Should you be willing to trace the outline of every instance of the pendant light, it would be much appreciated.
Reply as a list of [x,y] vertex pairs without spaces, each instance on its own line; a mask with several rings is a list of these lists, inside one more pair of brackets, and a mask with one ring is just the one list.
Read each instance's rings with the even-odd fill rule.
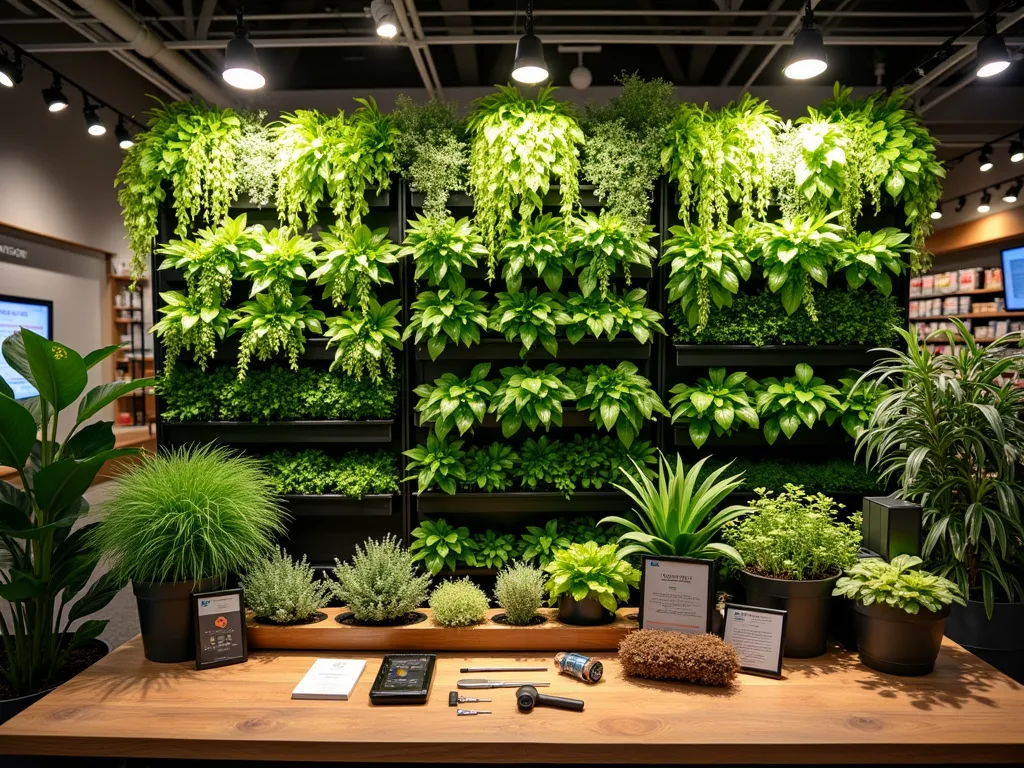
[[1011,163],[1018,163],[1024,160],[1024,135],[1011,141],[1008,152]]
[[1002,200],[1007,203],[1012,204],[1017,202],[1021,192],[1024,187],[1024,181],[1017,179],[1007,190],[1005,194],[1002,196]]
[[54,113],[61,112],[69,106],[69,102],[63,91],[60,77],[54,74],[51,86],[43,90],[43,97],[49,112]]
[[803,80],[812,78],[824,72],[827,68],[827,61],[823,38],[820,32],[814,28],[813,10],[811,0],[807,1],[803,18],[801,30],[797,33],[789,52],[786,65],[783,71],[786,77],[797,80]]
[[238,1],[237,8],[235,37],[229,41],[226,49],[224,69],[222,75],[225,82],[234,87],[243,90],[256,90],[265,86],[265,79],[260,66],[256,50],[249,38],[248,33],[244,25],[242,1]]
[[104,135],[107,130],[97,112],[98,108],[90,103],[86,97],[83,111],[88,133],[93,136],[98,137]]
[[995,16],[991,14],[986,18],[984,35],[977,47],[977,77],[986,78],[999,74],[1010,66],[1010,59],[1003,37],[997,32]]
[[11,88],[20,83],[23,78],[23,66],[20,51],[15,51],[13,57],[0,49],[0,85]]
[[992,146],[986,145],[979,154],[979,170],[982,172],[989,172],[993,167],[993,163],[991,158],[992,152]]
[[115,128],[115,136],[118,141],[119,147],[124,150],[128,150],[134,146],[134,141],[129,131],[124,123],[123,118],[119,118],[118,122]]
[[931,219],[936,220],[943,218],[942,205],[940,201],[935,210],[932,211],[930,215]]
[[370,7],[370,13],[374,21],[377,35],[383,38],[391,39],[397,36],[398,30],[396,13],[391,0],[372,0]]
[[988,213],[991,209],[991,195],[987,190],[982,193],[977,210],[980,213]]
[[549,71],[544,58],[542,41],[534,35],[533,14],[533,0],[528,0],[526,10],[526,18],[525,33],[517,44],[512,76],[517,82],[528,84],[535,84],[541,82],[549,77]]

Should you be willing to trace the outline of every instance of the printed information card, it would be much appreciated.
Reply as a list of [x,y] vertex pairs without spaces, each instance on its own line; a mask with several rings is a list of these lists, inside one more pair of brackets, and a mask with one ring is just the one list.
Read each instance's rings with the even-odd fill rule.
[[714,604],[714,562],[710,560],[672,557],[657,557],[644,555],[642,565],[641,600],[639,623],[640,628],[696,634],[711,632]]
[[736,649],[740,661],[741,671],[754,674],[776,677],[781,677],[787,611],[726,603],[722,638]]
[[196,638],[196,669],[205,669],[245,662],[247,658],[246,635],[243,592],[240,588],[215,592],[197,593],[192,596]]

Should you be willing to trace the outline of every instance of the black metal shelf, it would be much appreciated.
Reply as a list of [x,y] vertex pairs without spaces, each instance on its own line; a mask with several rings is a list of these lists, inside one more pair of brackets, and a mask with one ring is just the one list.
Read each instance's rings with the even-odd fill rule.
[[[336,350],[327,348],[328,339],[324,337],[313,337],[305,339],[305,349],[299,357],[300,361],[312,362],[317,361],[334,361]],[[238,352],[240,336],[236,335],[218,342],[213,359],[217,362],[226,363],[236,363],[238,358]],[[287,352],[282,351],[272,357],[268,362],[287,363]]]
[[165,422],[161,425],[165,442],[176,444],[210,442],[233,444],[251,444],[255,443],[274,444],[301,443],[321,444],[340,443],[391,443],[394,419],[357,421],[337,420],[301,420],[258,423],[238,421],[184,422]]
[[800,363],[808,363],[814,366],[841,366],[860,367],[869,366],[885,356],[886,352],[865,346],[797,345],[705,345],[675,344],[675,363],[680,367],[736,366],[749,367],[794,366]]
[[[781,431],[773,446],[769,446],[762,430],[742,429],[730,435],[718,436],[712,432],[701,448],[738,447],[763,447],[767,449],[776,449],[782,446],[833,446],[844,443],[848,436],[838,423],[831,426],[819,422],[813,429],[808,429],[802,424],[792,438],[787,438]],[[675,426],[674,431],[674,445],[681,447],[694,447],[690,439],[688,426]]]
[[[570,344],[566,339],[559,339],[557,358],[553,356],[538,343],[527,353],[526,360],[571,361],[601,359],[614,362],[625,360],[648,360],[651,356],[651,344],[642,344],[634,340],[622,340],[584,339],[576,344]],[[466,347],[449,341],[437,361],[466,360],[519,360],[522,344],[518,342],[509,342],[502,339],[483,339],[481,343]],[[416,344],[415,349],[416,361],[430,361],[430,355],[426,344]]]
[[632,503],[626,495],[618,491],[577,491],[568,500],[559,492],[518,491],[514,492],[461,492],[451,495],[441,492],[429,492],[416,494],[419,517],[451,514],[548,514],[554,516],[591,515],[623,513],[630,510]]
[[360,499],[340,494],[307,495],[303,494],[286,494],[281,497],[289,513],[298,517],[310,517],[317,516],[328,517],[351,516],[387,516],[392,514],[392,505],[394,494],[367,494]]
[[[562,428],[584,428],[597,426],[590,419],[590,411],[583,411],[570,407],[564,407],[562,415]],[[474,429],[495,429],[501,426],[494,413],[487,413],[482,423],[475,423]],[[432,423],[422,423],[418,411],[414,416],[414,425],[418,428],[430,428]],[[556,424],[551,428],[558,428]]]
[[[601,202],[594,193],[594,184],[579,184],[580,204],[583,208],[600,208]],[[450,209],[473,209],[473,198],[466,192],[454,192],[449,195],[446,206]],[[543,206],[547,208],[558,208],[561,203],[560,184],[554,184],[542,198]],[[422,209],[424,198],[424,194],[416,190],[410,190],[410,201],[413,209]]]

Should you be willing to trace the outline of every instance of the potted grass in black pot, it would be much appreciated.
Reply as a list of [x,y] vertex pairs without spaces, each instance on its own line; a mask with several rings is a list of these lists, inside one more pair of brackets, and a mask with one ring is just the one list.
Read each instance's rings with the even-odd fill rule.
[[284,532],[284,514],[278,504],[273,486],[258,461],[215,446],[194,446],[146,457],[117,477],[105,506],[106,516],[95,532],[93,544],[109,558],[111,572],[132,583],[137,602],[145,655],[150,661],[170,663],[190,661],[195,658],[191,594],[224,587],[229,574],[240,572],[272,552],[277,536]]
[[861,540],[859,512],[852,514],[847,524],[836,519],[840,505],[823,494],[809,495],[799,486],[787,484],[782,492],[774,496],[764,489],[758,489],[759,498],[750,502],[753,513],[723,529],[723,536],[737,551],[746,563],[740,575],[749,605],[788,611],[784,656],[796,658],[807,658],[821,655],[826,652],[832,592],[843,571],[855,565]]
[[941,646],[944,629],[953,602],[966,605],[955,583],[941,577],[916,568],[924,562],[917,556],[899,555],[889,563],[877,558],[860,560],[839,579],[833,594],[854,600],[855,631],[860,658],[865,665],[885,673],[906,676],[926,675],[932,671]]
[[614,621],[619,602],[626,602],[629,598],[630,589],[639,586],[640,572],[625,560],[615,544],[599,545],[594,542],[585,542],[555,550],[551,561],[542,568],[551,575],[545,587],[549,594],[549,605],[558,605],[558,619],[563,623],[582,626],[602,625]]

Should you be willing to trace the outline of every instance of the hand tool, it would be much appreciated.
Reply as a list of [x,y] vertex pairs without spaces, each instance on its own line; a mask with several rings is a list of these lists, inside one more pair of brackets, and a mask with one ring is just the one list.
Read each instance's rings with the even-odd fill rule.
[[527,713],[537,706],[544,706],[582,712],[584,708],[584,700],[540,694],[533,685],[526,685],[519,688],[517,692],[517,705],[520,712]]
[[457,710],[457,716],[476,715],[484,714],[488,715],[493,713],[489,711],[467,709],[461,709],[461,708]]
[[545,666],[531,666],[529,667],[464,667],[460,669],[460,673],[483,673],[506,672],[545,672],[550,670]]
[[457,691],[450,691],[448,699],[449,706],[456,706],[465,703],[492,702],[492,699],[488,699],[460,696]]
[[550,682],[530,682],[502,681],[482,679],[463,679],[458,681],[457,686],[461,689],[474,689],[519,687],[526,686],[545,687],[550,686]]

